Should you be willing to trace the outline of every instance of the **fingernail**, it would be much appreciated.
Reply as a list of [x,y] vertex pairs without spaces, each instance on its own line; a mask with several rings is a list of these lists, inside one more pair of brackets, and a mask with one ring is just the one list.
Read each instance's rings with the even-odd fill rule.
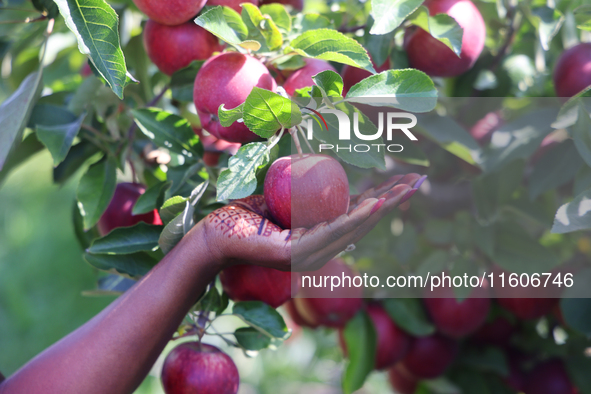
[[414,186],[414,189],[419,189],[420,187],[424,182],[427,178],[427,175],[425,175],[418,179]]
[[411,189],[403,196],[399,203],[400,204],[401,204],[407,201],[416,193],[417,189]]
[[370,213],[370,215],[374,214],[383,204],[386,200],[385,198],[382,198],[378,200],[378,201],[373,207]]

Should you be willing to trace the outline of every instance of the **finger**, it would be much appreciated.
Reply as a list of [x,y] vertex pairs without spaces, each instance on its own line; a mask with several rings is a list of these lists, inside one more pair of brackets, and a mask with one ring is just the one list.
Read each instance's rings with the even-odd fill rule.
[[410,195],[414,194],[409,186],[400,184],[396,186],[391,190],[383,194],[379,201],[382,203],[374,204],[371,214],[353,230],[314,253],[308,256],[302,261],[302,266],[313,267],[320,266],[344,250],[350,245],[356,243],[375,227],[380,220],[394,209]]
[[[397,175],[391,178],[387,181],[381,184],[377,187],[369,190],[360,195],[356,199],[357,203],[361,202],[366,198],[376,198],[390,189],[397,185],[402,184],[413,186],[420,181],[422,183],[425,177],[415,173],[403,175]],[[355,207],[357,205],[353,205],[350,209]]]

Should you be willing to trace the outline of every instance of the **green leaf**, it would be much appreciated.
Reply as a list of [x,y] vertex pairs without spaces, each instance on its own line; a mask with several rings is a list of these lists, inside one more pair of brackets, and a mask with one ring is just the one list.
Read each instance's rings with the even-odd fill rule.
[[447,245],[453,242],[453,238],[454,222],[447,220],[437,219],[433,219],[426,222],[424,231],[424,235],[427,240],[431,243],[437,245]]
[[158,240],[163,227],[158,225],[152,225],[142,222],[133,226],[117,228],[113,230],[104,237],[94,240],[87,252],[94,254],[130,254],[142,251],[154,251],[158,246]]
[[422,4],[424,0],[371,0],[372,9],[371,14],[374,20],[373,26],[370,31],[370,34],[375,35],[383,35],[391,32],[400,26],[404,20],[416,10]]
[[109,275],[99,278],[97,282],[97,288],[93,290],[83,291],[82,294],[84,296],[97,296],[118,295],[122,294],[131,288],[136,282],[135,280],[116,274],[109,274]]
[[49,126],[38,124],[36,128],[36,132],[39,139],[47,148],[50,152],[53,158],[54,166],[56,166],[62,162],[63,162],[71,148],[72,144],[80,129],[86,115],[85,113],[71,123],[53,126]]
[[264,138],[272,137],[281,127],[288,128],[301,123],[302,116],[299,107],[290,100],[280,95],[264,89],[254,87],[244,103],[243,110],[243,114],[244,124],[254,133]]
[[579,105],[578,116],[577,121],[574,125],[571,130],[575,145],[578,152],[588,166],[591,166],[591,118],[582,105]]
[[194,98],[193,94],[195,78],[197,74],[204,62],[205,61],[193,61],[190,65],[176,72],[171,76],[170,85],[172,96],[175,99],[184,102],[192,102]]
[[290,46],[285,49],[285,53],[295,52],[303,56],[341,63],[360,68],[375,73],[375,71],[366,50],[356,41],[335,30],[325,29],[319,29],[315,30],[307,31],[291,41]]
[[82,3],[78,0],[55,0],[68,28],[74,33],[78,41],[78,46],[81,53],[89,56],[92,63],[100,74],[107,82],[115,94],[122,99],[125,86],[129,83],[128,74],[123,53],[120,45],[118,16],[111,6],[103,0],[86,0]]
[[[530,157],[538,148],[543,140],[549,133],[553,131],[551,124],[556,120],[557,110],[553,108],[541,108],[530,112],[515,120],[500,127],[493,136],[491,147],[483,152],[483,157],[480,163],[485,172],[492,172],[512,161],[517,159]],[[495,142],[494,135],[498,134],[504,137]]]
[[242,319],[245,323],[272,338],[285,339],[289,334],[288,329],[281,315],[274,309],[265,303],[258,301],[247,301],[243,302],[234,303],[232,314]]
[[576,196],[582,193],[591,187],[591,167],[584,165],[579,172],[575,178],[574,183],[574,189],[573,194]]
[[420,6],[409,18],[409,22],[417,26],[430,33],[435,38],[450,48],[458,56],[460,56],[462,48],[463,29],[459,25],[452,17],[446,14],[438,14],[433,16],[429,16],[429,12],[426,6]]
[[552,233],[567,233],[582,230],[591,229],[591,211],[588,206],[591,206],[591,189],[590,189],[578,195],[570,202],[561,206],[556,213],[552,229]]
[[81,169],[86,161],[101,150],[92,143],[86,140],[84,140],[73,146],[63,161],[58,166],[54,168],[53,177],[54,182],[62,185],[73,175]]
[[99,270],[127,275],[133,278],[138,278],[148,273],[159,261],[146,252],[138,252],[133,254],[123,255],[97,254],[85,253],[84,258],[88,263]]
[[[257,35],[260,34],[266,44],[266,48],[271,51],[276,50],[282,46],[283,42],[283,37],[277,26],[271,17],[263,15],[257,6],[247,2],[242,4],[242,12],[241,16],[250,33],[249,37],[255,38],[256,42]],[[254,36],[252,34],[255,30],[258,34]]]
[[243,113],[244,103],[233,109],[226,109],[223,103],[218,110],[218,115],[220,123],[223,127],[228,127],[238,120],[243,118]]
[[[529,195],[531,200],[535,199],[546,191],[555,189],[571,181],[576,175],[584,163],[578,153],[574,143],[570,140],[567,140],[546,153],[541,160],[538,160],[529,179]],[[587,129],[587,133],[591,129]]]
[[388,70],[376,75],[368,77],[352,87],[347,94],[346,100],[350,102],[356,102],[376,106],[385,106],[392,107],[411,112],[428,112],[434,109],[437,102],[437,91],[432,80],[427,75],[420,71],[412,69],[406,69],[404,70]]
[[[162,251],[166,254],[172,250],[180,241],[185,235],[184,228],[184,224],[187,219],[187,217],[193,213],[192,210],[188,214],[186,210],[184,210],[183,214],[179,215],[169,222],[165,227],[161,233],[158,243]],[[191,207],[190,203],[188,201],[185,205],[186,208]]]
[[591,31],[591,5],[581,5],[574,10],[574,14],[577,25],[577,29],[578,28],[582,30]]
[[38,10],[42,12],[45,12],[48,18],[52,19],[56,17],[57,16],[59,12],[58,8],[56,4],[53,0],[32,0],[33,6]]
[[[376,168],[385,169],[385,156],[384,149],[373,149],[366,153],[350,152],[346,149],[339,149],[336,153],[339,158],[348,163],[361,168]],[[335,113],[330,109],[324,109],[319,111],[324,117],[328,127],[328,131],[324,126],[314,129],[313,134],[314,138],[324,144],[329,144],[335,147],[343,143],[339,138],[339,113]],[[354,118],[354,112],[358,113],[358,118],[359,130],[363,130],[363,134],[372,135],[377,134],[377,128],[359,109],[348,103],[341,103],[336,106],[337,110],[343,112],[349,120]],[[346,146],[350,143],[352,145],[365,144],[369,141],[362,140],[351,130],[350,139]],[[376,144],[382,142],[382,139],[378,139],[371,142]]]
[[160,209],[159,213],[162,221],[166,224],[173,220],[179,214],[185,210],[186,202],[190,199],[180,196],[174,196],[165,202]]
[[271,338],[258,330],[254,328],[250,327],[244,327],[238,329],[233,333],[239,345],[245,349],[253,351],[258,351],[267,348],[271,343]]
[[312,77],[313,81],[320,90],[323,97],[342,97],[343,87],[343,80],[341,76],[337,73],[331,70],[327,70],[319,73]]
[[80,181],[77,191],[77,198],[79,203],[80,211],[84,219],[84,229],[87,230],[93,227],[98,221],[113,197],[116,185],[116,173],[117,165],[114,158],[110,157],[91,166],[83,176]]
[[195,308],[196,310],[216,313],[218,315],[224,312],[228,305],[228,298],[221,296],[215,286],[211,286],[210,290],[200,299]]
[[332,22],[326,17],[319,14],[313,13],[308,13],[304,14],[300,13],[294,17],[292,24],[292,33],[290,36],[291,40],[298,35],[308,31],[321,29],[332,28]]
[[383,305],[388,314],[401,329],[414,336],[428,336],[435,332],[435,328],[429,321],[422,307],[422,305],[419,299],[411,298],[400,298],[398,299],[388,299],[384,301]]
[[484,348],[470,348],[466,351],[462,353],[458,361],[458,363],[470,368],[476,369],[485,372],[492,372],[502,376],[509,376],[509,369],[506,357],[502,350],[491,347],[486,347]]
[[50,126],[57,126],[72,123],[76,121],[78,117],[66,108],[58,105],[46,104],[39,103],[34,106],[26,127],[34,129],[39,125]]
[[2,170],[9,154],[12,149],[16,149],[21,141],[23,131],[27,123],[35,102],[41,92],[42,87],[41,80],[42,71],[32,73],[26,77],[15,92],[3,102],[0,108],[0,170]]
[[290,15],[282,4],[272,3],[270,4],[265,4],[260,7],[260,12],[264,15],[269,15],[278,28],[287,35],[291,31],[292,25],[292,19]]
[[188,121],[178,116],[157,108],[133,109],[132,113],[141,131],[159,147],[162,147],[176,153],[181,154],[188,158],[195,159],[200,153],[201,144],[197,143],[198,139],[192,129]]
[[132,213],[134,215],[139,215],[144,214],[150,212],[159,207],[163,205],[165,191],[171,186],[171,182],[159,182],[146,190],[144,194],[141,194],[133,208]]
[[[569,355],[567,356],[565,361],[568,373],[568,375],[572,381],[573,386],[577,388],[575,392],[582,394],[587,394],[591,393],[591,381],[589,378],[589,370],[591,370],[591,360],[584,351],[571,351]],[[590,299],[570,300],[563,299],[562,301],[575,304],[575,301],[580,301],[579,305],[584,308],[588,313],[589,309]],[[578,348],[573,346],[574,350]]]
[[6,161],[4,166],[0,172],[0,185],[10,172],[35,154],[44,149],[44,145],[38,141],[37,137],[34,133],[30,133],[15,150],[11,152]]
[[217,200],[220,201],[231,199],[237,199],[247,197],[253,193],[256,189],[257,184],[256,173],[257,169],[266,165],[269,160],[269,151],[267,145],[263,143],[251,143],[241,147],[236,154],[229,159],[228,168],[221,173],[217,184]]
[[461,126],[450,117],[432,114],[418,117],[418,127],[415,129],[440,145],[441,147],[470,164],[475,164],[480,154],[480,148],[472,136]]
[[375,328],[369,316],[364,311],[360,311],[347,323],[343,331],[343,335],[346,345],[349,362],[344,373],[342,385],[344,393],[349,394],[354,392],[362,387],[367,377],[374,368],[377,345],[377,336]]
[[[570,289],[566,289],[565,294],[569,298],[562,298],[560,302],[560,309],[565,321],[569,327],[577,331],[586,336],[591,335],[591,298],[571,298],[573,294],[571,293]],[[577,278],[574,282],[585,283],[588,287],[588,283],[583,281],[591,279],[591,273],[588,268],[576,274]],[[588,290],[585,294],[587,294],[583,297],[588,297]]]
[[373,26],[370,19],[366,28],[363,45],[365,47],[374,63],[379,66],[383,65],[388,59],[395,44],[394,37],[395,39],[395,31],[385,34],[374,35],[370,33]]
[[496,244],[492,260],[499,266],[510,272],[519,273],[533,273],[548,272],[559,265],[559,259],[553,252],[539,243],[539,241],[533,239],[519,226],[510,223],[498,227],[496,234]]
[[225,42],[235,47],[256,51],[260,49],[261,44],[255,41],[249,40],[245,40],[249,32],[247,27],[237,12],[228,7],[217,6],[212,8],[205,12],[195,19],[195,23],[207,30]]
[[534,25],[538,30],[539,39],[543,49],[547,52],[550,48],[550,42],[557,34],[565,20],[564,15],[558,10],[545,6],[532,9],[532,21]]

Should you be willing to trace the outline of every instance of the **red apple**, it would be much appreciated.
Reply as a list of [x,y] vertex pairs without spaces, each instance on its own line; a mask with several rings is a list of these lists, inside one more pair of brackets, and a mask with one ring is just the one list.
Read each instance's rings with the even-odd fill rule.
[[508,356],[508,362],[509,374],[502,379],[508,387],[520,393],[524,391],[524,386],[526,377],[524,373],[520,367],[518,362]]
[[[346,65],[342,68],[341,73],[343,80],[343,95],[346,95],[349,89],[353,86],[360,82],[364,79],[372,75],[369,71],[355,67]],[[377,73],[380,73],[389,69],[390,69],[390,61],[388,58],[381,66],[377,67],[372,59],[372,63]]]
[[591,84],[591,43],[581,43],[563,52],[556,65],[554,72],[554,83],[557,96],[562,97],[571,97],[585,89]]
[[[402,359],[408,350],[410,343],[410,337],[396,325],[385,310],[378,304],[371,304],[367,306],[366,311],[371,319],[377,335],[377,345],[375,362],[374,367],[378,370],[382,370],[392,366]],[[347,354],[346,345],[342,328],[339,332],[340,345],[345,355]]]
[[557,303],[559,299],[549,298],[499,298],[498,303],[503,307],[513,313],[514,315],[523,320],[532,320],[537,319],[551,312],[553,308]]
[[219,164],[219,159],[222,153],[227,153],[230,155],[235,155],[242,145],[239,143],[232,143],[218,138],[208,133],[204,133],[202,129],[196,128],[194,126],[193,130],[199,137],[204,148],[203,161],[207,166],[214,167]]
[[310,58],[304,58],[306,65],[292,73],[283,84],[284,88],[289,95],[293,96],[296,90],[306,87],[315,85],[314,84],[312,77],[323,71],[330,70],[337,72],[329,63],[323,60]]
[[[354,271],[342,259],[333,259],[320,269],[316,271],[302,272],[302,286],[297,298],[293,298],[293,303],[300,318],[308,325],[314,327],[322,325],[323,326],[338,328],[342,327],[362,308],[363,287],[354,287],[353,278],[360,276]],[[337,286],[331,291],[330,282],[327,287],[317,287],[325,276],[351,277],[351,288],[347,279],[345,285]]]
[[145,14],[150,18],[162,24],[171,25],[179,25],[190,20],[198,14],[205,4],[207,0],[133,0],[136,6]]
[[302,11],[304,7],[304,0],[262,0],[261,2],[261,6],[264,5],[268,4],[277,3],[285,5],[289,5],[293,7],[294,9],[298,11]]
[[390,369],[388,374],[390,383],[395,392],[399,394],[415,394],[419,380],[414,376],[409,373],[401,364],[398,364]]
[[460,301],[456,299],[453,289],[448,287],[438,287],[429,293],[429,297],[434,297],[424,299],[425,306],[433,322],[440,332],[452,338],[459,338],[464,337],[476,331],[485,321],[490,309],[490,302],[488,286],[474,288],[469,297]]
[[226,52],[213,57],[206,61],[197,74],[194,87],[194,100],[203,128],[216,137],[231,142],[247,143],[255,140],[259,137],[253,133],[242,123],[235,122],[228,127],[221,126],[218,117],[218,109],[223,103],[227,109],[235,108],[244,102],[255,86],[261,88],[273,91],[276,89],[276,84],[268,69],[258,60],[251,56],[233,52]]
[[284,228],[311,228],[320,223],[330,221],[347,212],[349,205],[349,186],[347,176],[339,162],[330,156],[317,154],[305,154],[301,156],[294,155],[276,160],[269,169],[264,184],[264,194],[267,205],[276,223]]
[[429,10],[430,15],[444,13],[450,15],[463,29],[462,50],[459,58],[448,46],[434,38],[425,30],[415,27],[408,29],[405,36],[404,45],[411,67],[418,69],[432,76],[445,77],[452,77],[460,75],[472,68],[484,48],[486,33],[485,23],[478,9],[470,0],[427,0],[424,4]]
[[576,393],[576,389],[572,384],[561,360],[557,359],[551,359],[535,367],[528,375],[526,379],[523,391],[526,394],[572,394]]
[[475,123],[471,128],[469,132],[472,136],[481,146],[485,145],[489,143],[494,132],[505,123],[500,111],[496,111],[489,113]]
[[110,203],[98,222],[98,227],[99,233],[103,236],[107,234],[115,228],[132,226],[138,223],[143,222],[156,225],[162,225],[161,219],[157,210],[141,215],[133,215],[132,211],[135,204],[139,198],[146,190],[145,186],[133,183],[121,183],[116,186],[114,195]]
[[473,334],[472,339],[477,343],[484,344],[488,344],[500,347],[507,346],[512,336],[515,331],[515,327],[506,318],[499,316],[493,320],[484,324]]
[[241,13],[243,7],[239,4],[246,3],[251,3],[258,6],[259,2],[259,0],[208,0],[207,3],[208,6],[224,6],[229,7],[235,10],[236,12]]
[[212,56],[214,52],[220,51],[224,48],[219,43],[217,38],[206,30],[191,21],[175,26],[170,26],[158,23],[153,20],[148,20],[144,28],[143,39],[147,54],[154,64],[165,74],[170,75],[179,70],[187,66],[194,60],[205,60]]
[[294,323],[302,327],[304,327],[317,328],[318,326],[309,323],[301,317],[299,313],[296,308],[293,300],[291,300],[284,304],[284,306],[289,315]]
[[85,62],[83,66],[80,71],[80,75],[84,78],[88,77],[93,74],[93,72],[88,62]]
[[240,380],[237,368],[231,358],[216,347],[198,342],[186,342],[173,349],[166,358],[163,366],[161,378],[165,394],[189,394],[193,393],[206,394],[237,394]]
[[418,337],[413,340],[406,356],[402,362],[403,367],[412,375],[422,379],[433,379],[443,374],[454,360],[458,351],[458,345],[456,341],[442,336],[438,334],[424,337]]
[[291,298],[292,290],[300,287],[300,277],[298,273],[293,273],[289,271],[279,271],[271,268],[249,265],[236,265],[225,269],[220,274],[220,279],[224,290],[233,301],[261,301],[275,308],[279,307]]

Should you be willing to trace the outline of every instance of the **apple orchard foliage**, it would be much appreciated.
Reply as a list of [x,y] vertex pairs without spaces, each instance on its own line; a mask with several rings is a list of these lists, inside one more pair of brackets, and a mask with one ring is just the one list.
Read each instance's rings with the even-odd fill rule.
[[[211,49],[170,65],[165,54],[176,49],[171,26],[139,25],[139,11],[131,1],[78,0],[0,1],[1,6],[31,9],[29,13],[9,8],[0,12],[0,22],[19,20],[38,14],[40,20],[25,24],[0,24],[0,53],[4,56],[0,114],[0,183],[10,171],[41,150],[48,149],[54,159],[54,182],[62,186],[82,170],[73,211],[74,227],[88,263],[104,272],[95,293],[121,293],[149,271],[200,220],[229,200],[262,193],[265,176],[272,162],[291,153],[289,132],[310,114],[282,94],[256,87],[246,93],[243,102],[211,109],[214,120],[226,128],[240,119],[255,136],[232,156],[211,150],[195,133],[202,125],[194,110],[193,83],[206,58],[219,49],[250,55],[260,60],[281,85],[308,62],[329,61],[331,65],[314,71],[313,87],[286,89],[297,96],[317,98],[318,107],[330,105],[321,98],[331,98],[347,115],[357,112],[365,133],[372,134],[378,129],[355,105],[365,97],[396,96],[394,108],[420,114],[419,143],[409,145],[395,158],[411,171],[429,174],[432,185],[449,190],[460,180],[470,180],[470,188],[455,190],[459,203],[450,208],[434,196],[418,199],[404,215],[404,231],[383,251],[367,257],[362,264],[379,264],[383,252],[416,273],[488,266],[493,262],[509,272],[533,272],[583,260],[579,277],[590,280],[591,214],[579,210],[591,197],[591,127],[586,88],[591,82],[591,71],[582,68],[591,58],[587,43],[568,51],[569,59],[558,60],[564,48],[573,46],[591,30],[591,8],[580,1],[556,1],[555,9],[540,1],[516,2],[507,0],[474,2],[487,24],[485,42],[474,18],[462,22],[420,0],[392,0],[309,2],[317,12],[302,13],[275,3],[228,8],[195,1],[170,1],[167,7],[195,7],[183,14],[165,9],[153,14],[138,0],[139,9],[166,25],[186,24],[180,30],[207,34]],[[514,357],[494,346],[476,347],[444,338],[435,330],[466,334],[441,312],[458,306],[450,299],[441,307],[435,299],[427,310],[417,299],[387,299],[380,306],[405,335],[415,337],[405,358],[407,368],[415,368],[415,377],[397,367],[390,371],[391,382],[427,392],[442,393],[449,386],[482,392],[510,392],[502,382],[513,379]],[[546,330],[541,336],[527,313],[541,306],[531,299],[503,302],[504,310],[494,302],[483,326],[505,318],[517,332],[515,352],[546,361],[533,369],[533,376],[570,378],[582,393],[591,393],[588,373],[591,361],[583,355],[591,329],[591,302],[587,299],[566,298],[541,308]],[[227,341],[245,350],[257,351],[281,344],[290,335],[284,319],[275,309],[260,301],[229,302],[227,293],[212,285],[191,311],[178,335],[193,334],[199,316],[237,315],[245,324]],[[349,359],[343,378],[343,389],[349,393],[361,387],[373,368],[380,335],[368,313],[360,311],[340,330]],[[131,207],[133,214],[153,218],[131,226],[102,232],[97,225],[116,194],[118,178],[142,183]],[[487,114],[471,109],[457,111],[445,98],[453,96],[522,98],[518,107],[505,114]],[[386,170],[384,150],[363,155],[340,151],[335,155],[350,167]],[[551,97],[572,96],[558,113],[536,108],[536,97]],[[315,132],[313,145],[335,142],[338,124],[327,116],[328,129]],[[510,133],[512,145],[500,148],[488,144],[497,129]],[[543,129],[548,123],[569,133],[566,140],[543,142],[554,129]],[[333,70],[355,69],[366,79],[349,83]],[[417,47],[435,45],[444,58],[429,59]],[[551,329],[558,327],[569,336],[563,346],[555,344]],[[56,34],[67,33],[78,42],[56,48]],[[471,58],[450,72],[437,67],[451,64],[467,52]],[[431,378],[447,371],[445,377],[425,385],[417,380],[422,368],[430,369],[421,376]],[[540,129],[526,135],[519,129],[524,122]],[[411,65],[431,74],[456,77],[435,80]],[[78,72],[88,59],[91,71],[84,76]],[[214,155],[214,166],[205,166],[206,155]],[[437,358],[437,362],[424,367],[424,358]],[[162,71],[151,65],[143,41],[151,57]]]

